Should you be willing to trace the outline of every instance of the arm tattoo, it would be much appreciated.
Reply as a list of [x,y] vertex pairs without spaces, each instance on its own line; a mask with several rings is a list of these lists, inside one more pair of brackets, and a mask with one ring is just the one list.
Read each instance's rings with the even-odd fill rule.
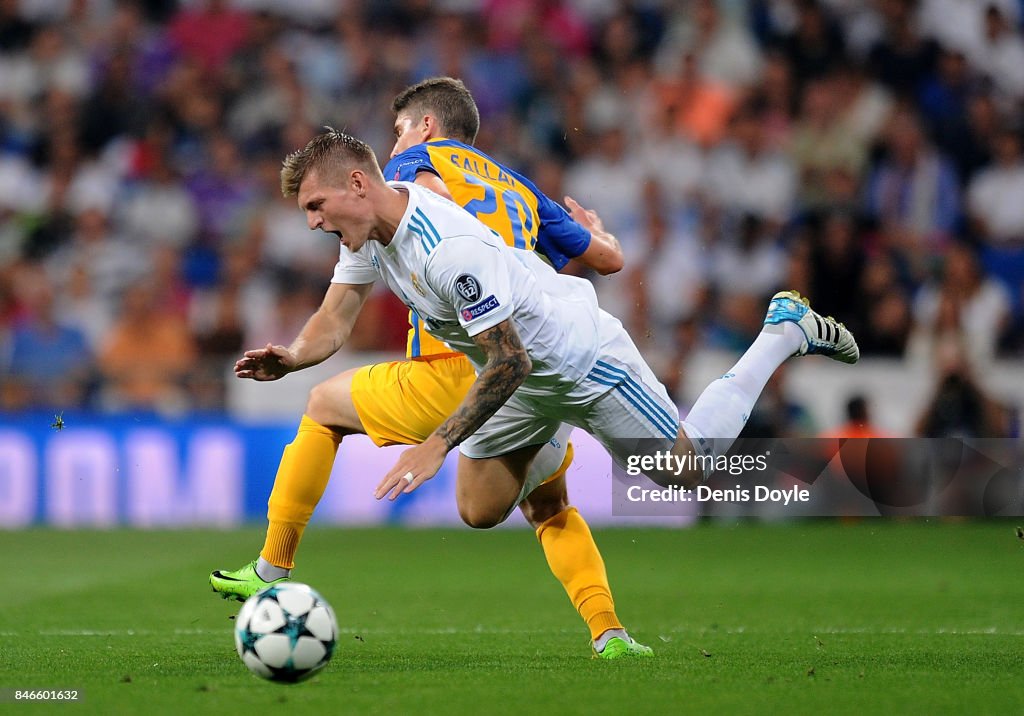
[[476,336],[474,340],[487,356],[487,362],[456,412],[437,429],[436,433],[444,439],[450,451],[474,432],[501,407],[530,373],[532,364],[510,320],[506,320]]

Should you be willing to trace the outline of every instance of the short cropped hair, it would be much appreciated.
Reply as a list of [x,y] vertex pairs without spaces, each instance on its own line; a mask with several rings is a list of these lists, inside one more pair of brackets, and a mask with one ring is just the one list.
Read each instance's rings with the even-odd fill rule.
[[280,176],[282,194],[286,197],[296,196],[303,180],[311,172],[316,171],[326,180],[339,180],[345,168],[359,168],[368,174],[383,179],[375,154],[369,145],[354,137],[329,127],[325,127],[325,131],[317,135],[302,149],[291,153],[284,158]]
[[394,100],[392,108],[396,115],[403,112],[422,117],[427,114],[435,115],[444,136],[469,144],[475,141],[480,125],[479,111],[472,95],[461,80],[448,77],[436,77],[424,80],[403,90]]

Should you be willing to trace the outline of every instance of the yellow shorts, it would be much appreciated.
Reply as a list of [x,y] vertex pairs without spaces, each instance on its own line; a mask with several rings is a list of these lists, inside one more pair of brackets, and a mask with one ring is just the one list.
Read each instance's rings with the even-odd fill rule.
[[462,401],[475,379],[475,372],[468,359],[463,354],[444,354],[370,365],[358,370],[352,379],[351,394],[354,405],[367,434],[377,446],[421,443],[446,419],[451,415]]

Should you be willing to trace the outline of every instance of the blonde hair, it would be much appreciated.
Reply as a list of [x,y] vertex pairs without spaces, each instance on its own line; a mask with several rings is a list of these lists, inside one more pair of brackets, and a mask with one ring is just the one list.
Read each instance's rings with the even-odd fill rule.
[[322,179],[333,181],[340,180],[344,169],[353,167],[361,169],[372,177],[379,178],[382,183],[383,178],[374,152],[365,142],[330,127],[325,127],[325,131],[312,138],[304,148],[288,154],[283,161],[281,172],[281,192],[286,197],[297,196],[302,182],[309,173],[314,171],[320,174]]

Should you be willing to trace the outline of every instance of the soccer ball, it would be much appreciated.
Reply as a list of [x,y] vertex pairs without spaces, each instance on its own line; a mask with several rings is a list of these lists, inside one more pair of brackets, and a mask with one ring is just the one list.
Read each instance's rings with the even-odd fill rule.
[[322,669],[331,658],[335,648],[338,632],[336,618],[330,606],[317,592],[307,585],[295,582],[285,582],[262,589],[244,603],[236,619],[235,632],[236,649],[243,662],[256,675],[274,681],[293,683],[307,679]]

